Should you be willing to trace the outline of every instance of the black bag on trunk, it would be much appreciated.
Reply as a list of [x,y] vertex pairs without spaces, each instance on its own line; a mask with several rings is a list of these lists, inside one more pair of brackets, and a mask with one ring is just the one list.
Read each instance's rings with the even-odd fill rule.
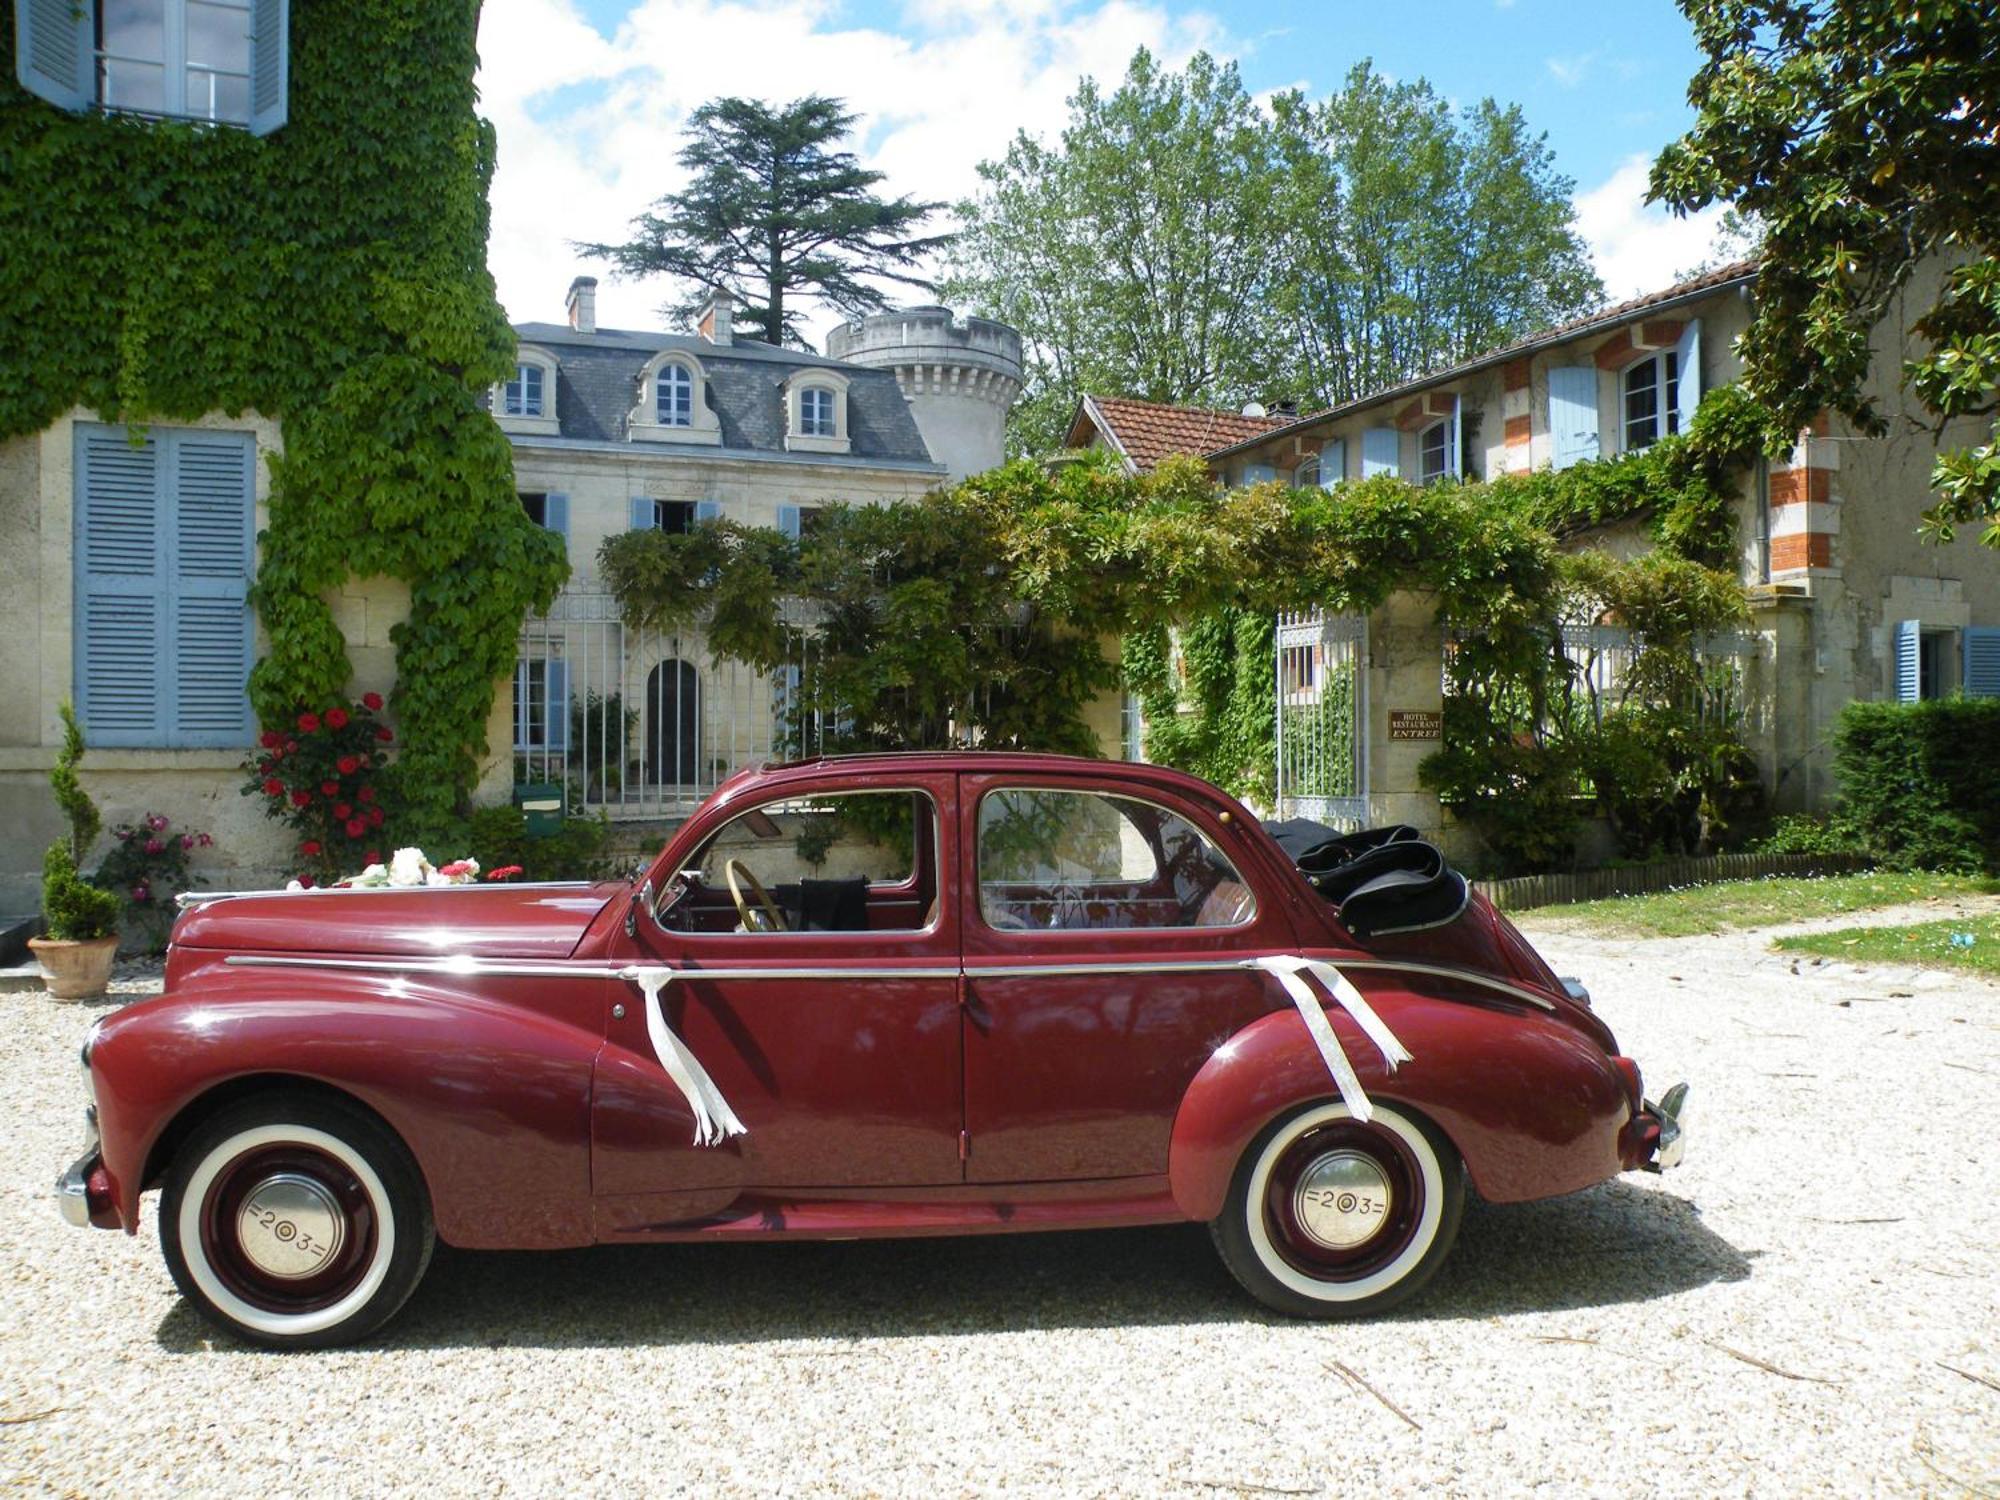
[[1297,819],[1265,825],[1315,889],[1338,908],[1342,922],[1358,940],[1440,926],[1455,920],[1469,903],[1470,889],[1464,876],[1449,866],[1441,851],[1408,825],[1392,825],[1345,835],[1309,820]]

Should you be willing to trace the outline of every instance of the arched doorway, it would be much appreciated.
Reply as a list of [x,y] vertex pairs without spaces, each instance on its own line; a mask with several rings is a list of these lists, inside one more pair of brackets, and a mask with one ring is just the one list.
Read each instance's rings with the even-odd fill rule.
[[679,658],[667,658],[654,667],[648,676],[645,700],[644,750],[645,778],[651,784],[690,785],[699,782],[700,752],[700,683],[695,667]]

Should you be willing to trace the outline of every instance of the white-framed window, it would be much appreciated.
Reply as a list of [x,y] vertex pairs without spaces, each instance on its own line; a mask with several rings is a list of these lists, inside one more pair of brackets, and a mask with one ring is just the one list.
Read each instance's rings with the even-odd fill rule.
[[627,435],[630,441],[695,445],[720,446],[722,439],[719,419],[705,395],[706,373],[698,357],[686,349],[676,347],[657,352],[638,372],[635,403],[627,417]]
[[569,531],[569,497],[566,493],[544,492],[518,492],[525,513],[537,525],[567,538]]
[[1418,483],[1427,484],[1444,477],[1451,472],[1451,424],[1448,418],[1431,423],[1420,430],[1418,440]]
[[567,662],[559,657],[537,656],[517,660],[514,687],[515,752],[519,753],[567,751],[570,723],[569,675]]
[[851,451],[848,404],[849,382],[846,376],[828,368],[812,367],[798,372],[787,380],[784,391],[787,420],[786,447],[792,451],[823,453],[846,453]]
[[1317,454],[1308,457],[1295,467],[1292,479],[1293,486],[1297,488],[1309,488],[1318,486],[1320,482],[1321,460]]
[[1621,376],[1623,451],[1636,451],[1679,429],[1679,364],[1676,352],[1669,350],[1641,359],[1626,368]]
[[287,110],[288,0],[18,0],[16,22],[16,74],[24,88],[58,106],[79,111],[91,108],[244,127],[261,136],[284,124]]
[[541,417],[545,415],[545,372],[540,364],[522,361],[516,365],[514,376],[504,384],[502,399],[502,414],[511,417]]
[[655,383],[655,410],[657,423],[664,427],[688,428],[693,425],[695,405],[695,379],[689,368],[678,362],[668,362],[659,369]]
[[801,390],[799,401],[799,431],[804,436],[831,438],[838,436],[835,393],[829,387],[811,386]]

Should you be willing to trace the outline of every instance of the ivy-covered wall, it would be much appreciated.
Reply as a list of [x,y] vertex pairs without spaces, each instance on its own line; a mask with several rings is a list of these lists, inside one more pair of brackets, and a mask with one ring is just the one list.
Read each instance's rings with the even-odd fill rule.
[[111,421],[171,423],[214,413],[257,413],[282,425],[252,598],[269,644],[248,685],[260,721],[275,726],[343,695],[352,671],[329,597],[347,578],[385,576],[408,585],[410,614],[395,630],[400,838],[450,841],[479,768],[496,682],[512,668],[521,616],[551,599],[566,573],[560,540],[530,523],[515,498],[509,444],[479,404],[480,392],[511,368],[513,341],[484,265],[495,135],[475,111],[477,5],[461,0],[292,0],[289,123],[261,140],[235,129],[64,112],[24,93],[14,81],[14,0],[0,0],[0,441],[36,432],[79,405]]

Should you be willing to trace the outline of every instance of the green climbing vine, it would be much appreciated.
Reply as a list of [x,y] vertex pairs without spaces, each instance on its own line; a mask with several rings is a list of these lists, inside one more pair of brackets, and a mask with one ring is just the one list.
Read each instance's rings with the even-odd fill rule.
[[510,448],[478,400],[511,367],[513,342],[484,263],[494,132],[475,114],[476,8],[446,0],[369,0],[292,6],[289,124],[260,140],[237,130],[56,110],[14,84],[12,4],[0,0],[0,439],[36,432],[77,405],[134,425],[254,411],[281,422],[285,452],[272,462],[269,518],[252,595],[268,644],[248,686],[260,722],[271,728],[345,698],[353,671],[329,596],[345,579],[382,575],[409,586],[410,615],[393,633],[398,677],[390,704],[400,723],[399,838],[452,841],[479,768],[496,681],[511,670],[520,618],[551,600],[567,571],[559,540],[531,524],[514,497]]

